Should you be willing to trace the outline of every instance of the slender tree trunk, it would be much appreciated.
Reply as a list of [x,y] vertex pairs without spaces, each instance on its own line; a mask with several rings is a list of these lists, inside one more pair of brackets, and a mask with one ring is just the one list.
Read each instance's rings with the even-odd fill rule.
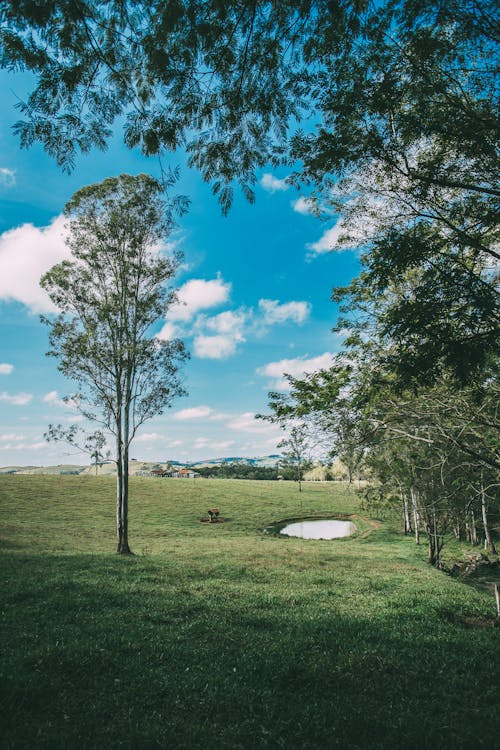
[[410,495],[412,504],[414,523],[415,542],[418,546],[420,543],[419,526],[420,522],[416,492],[412,486],[410,489]]
[[435,559],[434,536],[432,532],[432,529],[429,523],[426,523],[426,532],[428,544],[428,560],[429,564],[434,565]]
[[476,522],[474,512],[475,511],[471,510],[471,542],[473,546],[477,546],[478,542],[477,531]]
[[122,441],[121,430],[119,427],[116,442],[116,450],[117,456],[116,460],[117,468],[116,506],[116,520],[117,542],[117,552],[121,552],[122,526],[122,508],[123,486],[122,457]]
[[129,478],[128,465],[129,443],[129,409],[127,401],[123,410],[123,431],[121,443],[121,453],[120,457],[122,477],[121,490],[121,505],[120,532],[118,550],[119,554],[131,554],[128,539],[128,492]]
[[465,529],[465,539],[467,543],[472,543],[472,537],[468,514],[466,514]]
[[440,549],[438,536],[437,531],[436,515],[434,507],[433,509],[433,525],[434,547],[434,563],[436,566],[439,562],[440,556]]
[[122,491],[121,514],[121,532],[120,543],[118,551],[121,554],[131,554],[128,539],[128,488],[129,484],[128,461],[128,446],[124,439],[122,449]]
[[402,490],[403,506],[403,514],[404,534],[407,535],[412,533],[412,528],[411,523],[409,506],[407,494]]
[[486,496],[484,489],[483,483],[481,483],[481,501],[482,517],[485,539],[485,546],[486,550],[492,554],[496,554],[497,552],[495,545],[491,536],[488,519],[488,510]]

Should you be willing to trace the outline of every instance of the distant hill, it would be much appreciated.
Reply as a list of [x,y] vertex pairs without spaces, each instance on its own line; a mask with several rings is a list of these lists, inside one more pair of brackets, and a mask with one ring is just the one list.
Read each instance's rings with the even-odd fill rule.
[[[149,472],[154,469],[166,469],[170,466],[177,467],[189,467],[194,469],[198,467],[217,466],[242,463],[258,467],[274,468],[281,459],[280,455],[275,454],[266,456],[250,458],[246,457],[223,457],[194,462],[182,462],[175,460],[157,462],[134,460],[129,461],[129,472],[131,476]],[[52,466],[12,466],[0,467],[0,474],[57,475],[95,475],[95,466],[68,464],[60,464]],[[106,462],[98,467],[98,476],[117,474],[114,462]]]
[[[240,463],[263,467],[269,467],[274,468],[282,458],[280,455],[276,454],[260,457],[224,457],[209,459],[202,461],[186,464],[194,468],[198,467],[219,465]],[[171,461],[170,463],[174,465],[177,462]]]

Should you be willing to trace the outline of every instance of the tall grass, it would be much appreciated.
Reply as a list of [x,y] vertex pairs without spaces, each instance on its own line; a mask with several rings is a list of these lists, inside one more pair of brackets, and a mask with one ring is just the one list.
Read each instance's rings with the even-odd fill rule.
[[[361,519],[356,537],[326,542],[274,537],[261,532],[271,522],[300,515],[361,514],[356,493],[334,485],[306,484],[302,493],[291,483],[226,480],[131,480],[131,543],[136,555],[125,559],[114,554],[114,490],[112,478],[0,476],[2,658],[0,669],[2,720],[1,746],[7,748],[336,748],[433,748],[498,747],[499,737],[500,632],[492,627],[496,607],[490,593],[472,589],[426,565],[425,552],[403,537],[390,519]],[[218,505],[225,524],[200,523],[208,508]]]

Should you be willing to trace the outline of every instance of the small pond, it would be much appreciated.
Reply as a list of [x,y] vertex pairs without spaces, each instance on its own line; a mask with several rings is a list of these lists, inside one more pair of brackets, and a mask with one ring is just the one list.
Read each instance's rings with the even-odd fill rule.
[[326,540],[345,537],[352,535],[356,531],[356,527],[351,521],[327,520],[309,520],[296,522],[287,525],[281,529],[280,534],[294,537],[298,537],[308,539],[317,539]]

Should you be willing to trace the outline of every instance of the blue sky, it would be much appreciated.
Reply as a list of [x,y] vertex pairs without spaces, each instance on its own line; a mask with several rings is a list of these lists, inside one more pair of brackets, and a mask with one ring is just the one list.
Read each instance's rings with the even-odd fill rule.
[[[283,372],[302,373],[328,364],[331,354],[338,350],[342,339],[331,333],[338,312],[330,297],[333,286],[346,284],[359,269],[356,252],[328,252],[336,237],[335,221],[322,222],[309,213],[306,196],[283,183],[287,173],[264,168],[259,176],[256,205],[251,206],[239,194],[228,217],[223,217],[215,199],[196,171],[187,169],[183,153],[171,156],[170,165],[180,165],[181,175],[176,191],[190,197],[192,207],[170,239],[184,253],[185,261],[176,281],[182,303],[158,324],[158,336],[181,335],[192,355],[182,374],[189,396],[177,401],[165,414],[145,424],[132,449],[132,456],[146,460],[194,460],[227,455],[256,456],[273,453],[281,436],[274,426],[254,420],[254,413],[266,411],[268,390],[284,388]],[[29,77],[0,72],[0,466],[35,464],[69,463],[83,459],[62,445],[47,444],[42,437],[49,423],[71,423],[76,416],[60,399],[72,391],[72,384],[61,377],[54,359],[46,357],[48,329],[39,322],[39,313],[49,311],[48,301],[38,284],[40,275],[65,256],[60,214],[66,201],[80,187],[120,173],[148,172],[159,177],[159,163],[123,146],[119,128],[107,151],[79,157],[74,172],[68,176],[38,146],[22,151],[10,128],[19,116],[13,105],[27,93]]]

